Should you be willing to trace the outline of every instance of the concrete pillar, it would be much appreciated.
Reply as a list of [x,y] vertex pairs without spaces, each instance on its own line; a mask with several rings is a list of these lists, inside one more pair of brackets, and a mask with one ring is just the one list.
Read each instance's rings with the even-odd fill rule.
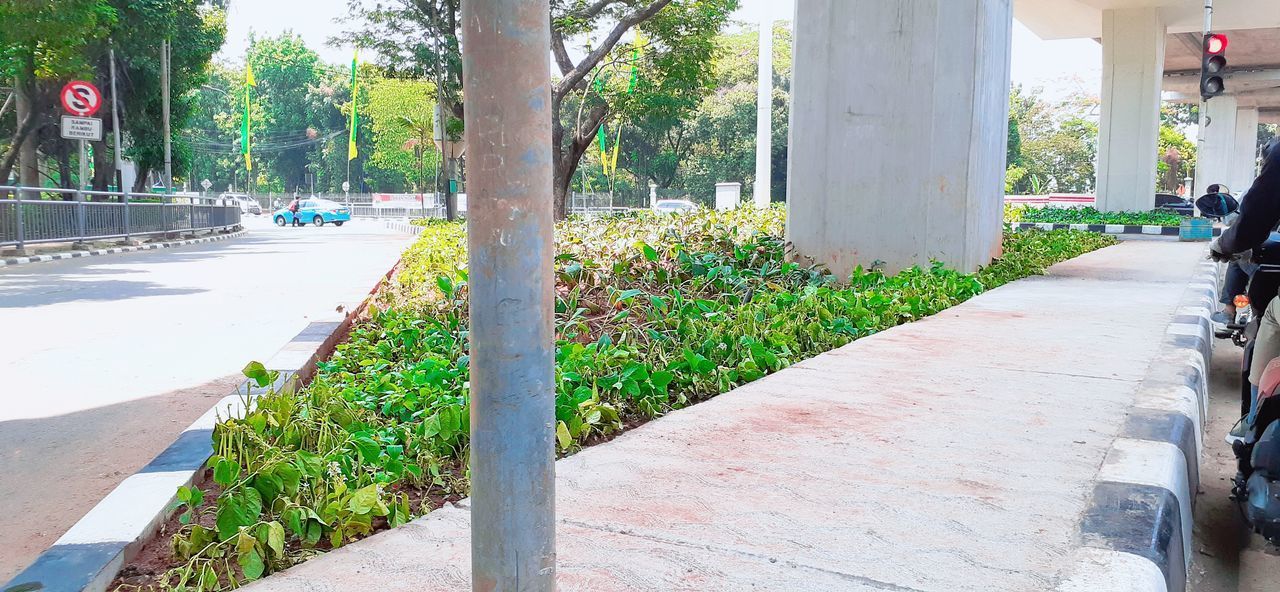
[[1007,129],[1012,12],[1010,0],[797,0],[796,9],[788,189],[788,235],[800,257],[824,264],[842,280],[858,265],[869,266],[881,261],[889,273],[935,260],[969,272],[988,262],[1000,249]]
[[1237,110],[1234,142],[1235,146],[1232,167],[1233,174],[1229,183],[1229,188],[1238,195],[1249,189],[1256,175],[1258,143],[1259,109],[1255,107],[1242,107]]
[[1238,110],[1236,97],[1231,96],[1217,96],[1208,101],[1206,112],[1209,122],[1199,133],[1195,191],[1196,196],[1203,195],[1210,184],[1226,184],[1233,192],[1242,190],[1232,185],[1235,171],[1233,164],[1236,154],[1236,146],[1235,137],[1237,124],[1236,119]]
[[760,24],[758,55],[757,119],[755,178],[753,185],[753,201],[756,207],[768,207],[771,200],[770,192],[771,186],[772,127],[771,116],[773,83],[772,76],[772,47],[773,22],[771,17],[765,17]]
[[715,207],[717,211],[725,211],[735,209],[740,205],[741,197],[741,183],[733,182],[716,183]]
[[1167,28],[1160,17],[1158,8],[1133,8],[1103,11],[1103,74],[1097,172],[1097,208],[1106,211],[1132,211],[1149,210],[1154,207],[1162,83]]

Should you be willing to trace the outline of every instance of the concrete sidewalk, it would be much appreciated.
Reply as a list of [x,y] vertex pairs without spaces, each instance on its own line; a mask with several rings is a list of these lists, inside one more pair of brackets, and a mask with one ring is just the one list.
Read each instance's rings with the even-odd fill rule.
[[[1083,553],[1081,528],[1139,389],[1169,330],[1192,279],[1202,268],[1204,244],[1132,241],[1054,267],[1049,276],[1018,281],[931,318],[867,338],[709,401],[678,412],[557,463],[558,571],[561,590],[675,590],[1034,591],[1072,588],[1061,580],[1091,557]],[[343,548],[248,587],[250,591],[469,590],[469,513],[465,503]],[[1133,581],[1093,590],[1158,590],[1140,574],[1161,569],[1135,559]]]

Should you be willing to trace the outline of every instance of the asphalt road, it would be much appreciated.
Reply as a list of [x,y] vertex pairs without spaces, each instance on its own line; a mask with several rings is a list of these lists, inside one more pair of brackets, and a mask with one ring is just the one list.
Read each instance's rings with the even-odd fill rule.
[[0,545],[0,582],[7,581],[54,541],[116,485],[160,453],[188,425],[234,388],[241,368],[251,360],[265,360],[310,322],[344,302],[358,301],[392,265],[411,237],[383,229],[381,222],[357,221],[338,227],[274,228],[266,218],[247,219],[248,234],[240,238],[179,248],[40,263],[0,269],[0,394]]
[[1242,521],[1238,507],[1228,498],[1236,468],[1235,457],[1223,438],[1240,417],[1241,350],[1228,341],[1218,340],[1215,345],[1210,378],[1210,416],[1204,437],[1205,451],[1202,461],[1200,494],[1197,499],[1193,560],[1190,591],[1199,592],[1274,592],[1280,589],[1280,556],[1268,548],[1260,536],[1251,534]]

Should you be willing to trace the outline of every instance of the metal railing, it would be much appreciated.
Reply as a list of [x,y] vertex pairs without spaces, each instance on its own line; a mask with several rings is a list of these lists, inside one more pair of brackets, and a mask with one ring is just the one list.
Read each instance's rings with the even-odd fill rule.
[[[29,188],[13,186],[0,186],[0,197],[9,195],[10,199],[0,199],[0,246],[23,248],[27,244],[101,240],[231,228],[241,225],[241,212],[238,205],[218,198],[164,194],[96,191],[52,188]],[[76,197],[75,201],[56,199],[39,199],[42,194]]]

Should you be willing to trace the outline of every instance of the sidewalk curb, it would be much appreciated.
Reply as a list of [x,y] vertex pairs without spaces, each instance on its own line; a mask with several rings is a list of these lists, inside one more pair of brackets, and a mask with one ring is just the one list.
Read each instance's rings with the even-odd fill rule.
[[172,513],[178,487],[191,484],[199,476],[212,452],[212,431],[220,418],[244,416],[246,403],[269,389],[292,390],[311,379],[317,363],[326,359],[346,336],[354,322],[362,317],[376,293],[401,266],[399,260],[359,302],[339,307],[334,320],[312,322],[265,363],[268,369],[280,372],[276,382],[264,389],[245,381],[187,428],[163,451],[137,472],[124,480],[32,563],[1,588],[0,592],[24,589],[58,592],[104,592],[122,568],[156,532]]
[[1205,261],[1196,269],[1158,351],[1137,391],[1133,406],[1097,473],[1091,497],[1080,523],[1080,549],[1060,578],[1057,592],[1092,592],[1117,591],[1185,592],[1192,555],[1193,508],[1199,483],[1199,470],[1208,405],[1207,375],[1213,344],[1210,316],[1217,306],[1219,266]]
[[88,250],[79,250],[42,255],[38,255],[23,257],[13,257],[0,259],[0,268],[18,266],[33,263],[132,252],[176,247],[231,239],[245,235],[249,231],[243,229],[225,234],[218,234],[192,239],[154,243],[150,243],[134,246],[127,246]]
[[404,233],[414,235],[420,235],[426,227],[412,224],[408,222],[400,221],[395,221],[387,220],[384,224],[387,229],[393,230]]
[[[1015,230],[1037,229],[1042,230],[1074,230],[1117,235],[1136,235],[1167,236],[1178,237],[1180,232],[1180,227],[1176,226],[1142,225],[1085,224],[1039,223],[1018,223],[1013,226]],[[1213,228],[1213,236],[1220,236],[1222,228]]]

